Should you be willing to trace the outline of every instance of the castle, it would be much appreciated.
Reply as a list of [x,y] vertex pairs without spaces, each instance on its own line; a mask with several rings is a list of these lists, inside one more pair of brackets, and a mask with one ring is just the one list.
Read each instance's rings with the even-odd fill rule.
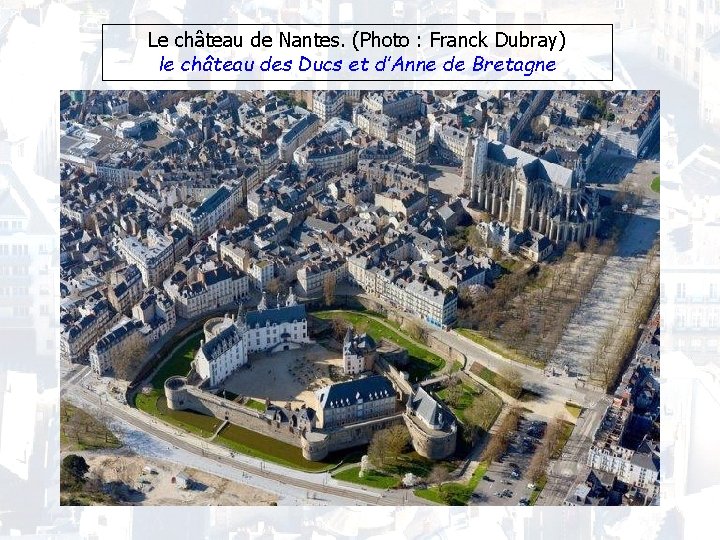
[[217,417],[300,448],[305,459],[313,461],[322,460],[331,452],[368,444],[377,430],[404,423],[409,430],[413,446],[419,454],[431,459],[443,459],[455,452],[457,429],[454,415],[420,387],[412,389],[396,370],[381,368],[386,364],[377,359],[377,345],[367,334],[356,335],[352,328],[347,331],[343,346],[345,374],[355,376],[373,369],[384,374],[374,374],[328,385],[316,391],[311,404],[294,409],[290,405],[280,406],[266,401],[265,411],[260,411],[221,397],[207,390],[218,387],[231,373],[248,362],[248,352],[289,350],[309,343],[305,305],[297,304],[292,293],[284,304],[269,309],[264,295],[256,311],[234,317],[213,318],[204,323],[204,338],[194,360],[194,369],[199,377],[189,376],[199,384],[190,384],[187,377],[172,376],[164,384],[168,409],[189,410]]
[[206,322],[204,328],[205,336],[195,357],[195,370],[203,381],[207,381],[208,387],[216,387],[226,379],[233,372],[248,362],[248,352],[288,350],[313,342],[308,338],[307,319],[304,304],[297,304],[292,292],[287,299],[285,305],[281,305],[279,301],[274,308],[268,308],[265,293],[256,311],[249,312],[246,316],[240,311],[237,318],[213,318]]

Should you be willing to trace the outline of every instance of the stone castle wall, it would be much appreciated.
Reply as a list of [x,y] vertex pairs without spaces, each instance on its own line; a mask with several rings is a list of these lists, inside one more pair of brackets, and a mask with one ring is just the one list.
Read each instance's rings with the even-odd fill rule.
[[165,382],[165,390],[168,408],[175,410],[192,410],[199,413],[227,420],[231,423],[295,446],[300,446],[299,433],[287,424],[280,424],[265,418],[263,414],[256,410],[214,395],[187,384],[184,377],[172,377]]
[[423,429],[417,424],[417,420],[408,414],[403,415],[405,424],[410,433],[413,446],[417,453],[426,458],[436,460],[447,458],[455,452],[457,439],[457,430],[447,431],[449,432],[437,431],[429,432]]
[[304,458],[310,461],[320,461],[330,453],[369,443],[376,431],[404,423],[409,429],[413,446],[421,455],[433,459],[442,459],[453,453],[455,449],[456,433],[437,432],[437,435],[432,436],[420,429],[406,413],[400,413],[355,424],[328,431],[311,431],[303,435],[300,431],[289,424],[272,421],[256,410],[214,395],[187,384],[186,377],[175,376],[168,379],[165,384],[165,390],[168,408],[175,410],[190,410],[203,414],[226,420],[236,425],[300,448]]

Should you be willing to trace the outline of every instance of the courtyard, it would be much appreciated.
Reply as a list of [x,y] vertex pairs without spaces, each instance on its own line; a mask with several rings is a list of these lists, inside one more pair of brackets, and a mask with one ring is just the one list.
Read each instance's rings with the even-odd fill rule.
[[275,404],[282,406],[289,402],[294,408],[305,404],[311,407],[315,406],[314,391],[342,379],[343,363],[341,353],[330,350],[318,344],[312,344],[298,349],[269,353],[250,353],[248,365],[236,371],[224,382],[224,389],[240,396],[250,397],[263,403],[268,399]]

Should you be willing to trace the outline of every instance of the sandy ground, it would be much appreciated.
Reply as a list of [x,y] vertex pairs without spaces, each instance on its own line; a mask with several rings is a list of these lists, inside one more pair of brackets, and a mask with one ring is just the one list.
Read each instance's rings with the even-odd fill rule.
[[[97,471],[104,482],[121,481],[132,485],[143,493],[135,503],[142,505],[157,506],[170,505],[205,505],[238,506],[267,505],[278,500],[276,496],[259,489],[235,482],[191,468],[156,459],[150,459],[140,456],[123,454],[119,452],[98,451],[96,452],[73,452],[84,456],[90,468],[90,475]],[[182,472],[192,480],[192,487],[188,489],[180,489],[171,479]],[[152,467],[153,472],[142,472],[146,466]]]
[[251,354],[249,358],[250,367],[236,372],[225,382],[225,388],[241,396],[248,396],[264,402],[266,398],[280,406],[290,401],[295,407],[304,403],[311,407],[315,404],[314,391],[331,384],[330,367],[335,366],[338,373],[342,370],[343,363],[341,353],[328,350],[317,343],[299,349],[268,354]]

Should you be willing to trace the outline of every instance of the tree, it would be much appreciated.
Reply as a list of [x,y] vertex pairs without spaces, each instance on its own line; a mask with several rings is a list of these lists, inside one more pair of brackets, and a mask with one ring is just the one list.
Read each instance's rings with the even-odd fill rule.
[[427,338],[427,332],[421,325],[414,321],[409,319],[405,319],[402,325],[403,330],[411,337],[417,341],[424,343]]
[[565,252],[568,257],[573,257],[579,253],[580,251],[580,245],[576,242],[571,242],[566,248]]
[[463,412],[465,423],[471,427],[475,427],[481,429],[487,429],[491,424],[496,413],[495,409],[491,406],[490,401],[475,398],[472,402]]
[[636,272],[631,275],[631,284],[635,293],[636,293],[642,284],[643,280],[644,271],[641,266]]
[[61,488],[66,489],[84,484],[85,480],[85,475],[89,471],[89,467],[85,459],[81,456],[73,454],[69,454],[61,461]]
[[513,366],[505,366],[498,371],[502,378],[499,382],[501,389],[512,397],[518,397],[522,391],[523,387],[523,382],[522,377],[518,369]]
[[404,425],[398,425],[377,431],[372,438],[368,450],[368,457],[371,463],[377,468],[382,470],[397,464],[401,455],[410,441],[409,433]]
[[70,439],[75,439],[76,443],[80,446],[83,431],[85,429],[79,414],[75,413],[67,416],[62,426],[64,434]]
[[233,229],[241,225],[247,224],[250,216],[246,208],[242,207],[237,207],[227,219],[221,223],[221,226],[228,229]]
[[536,450],[528,466],[527,475],[530,480],[534,483],[538,482],[546,472],[549,461],[549,454],[547,446],[544,441]]
[[480,232],[476,226],[471,226],[473,227],[468,227],[466,234],[467,241],[467,245],[477,252],[486,247],[487,247],[485,240],[481,236]]
[[460,380],[456,377],[451,377],[448,381],[445,401],[453,408],[457,408],[462,398],[464,392],[462,384]]
[[549,458],[556,455],[560,452],[562,443],[562,435],[564,423],[560,416],[556,416],[547,426],[543,440],[543,444],[545,447]]
[[284,292],[284,285],[282,281],[277,276],[267,282],[265,289],[270,295],[275,296]]
[[521,410],[517,407],[512,407],[505,416],[495,432],[492,436],[487,446],[483,455],[486,460],[491,461],[495,461],[499,456],[505,452],[508,446],[510,438],[513,432],[517,430],[518,423],[521,415]]
[[116,378],[126,380],[131,380],[146,357],[148,350],[147,342],[141,336],[135,336],[128,339],[128,343],[120,348],[121,349],[113,354],[112,362],[114,373]]
[[446,467],[441,464],[437,464],[433,466],[433,467],[427,477],[427,482],[430,484],[438,484],[440,487],[441,492],[442,490],[442,484],[448,480],[450,475]]
[[323,284],[323,295],[326,306],[330,306],[334,303],[335,299],[336,279],[336,275],[333,273],[329,273],[324,277]]
[[333,317],[330,322],[334,338],[339,342],[343,342],[348,329],[350,325],[345,319],[338,317]]

